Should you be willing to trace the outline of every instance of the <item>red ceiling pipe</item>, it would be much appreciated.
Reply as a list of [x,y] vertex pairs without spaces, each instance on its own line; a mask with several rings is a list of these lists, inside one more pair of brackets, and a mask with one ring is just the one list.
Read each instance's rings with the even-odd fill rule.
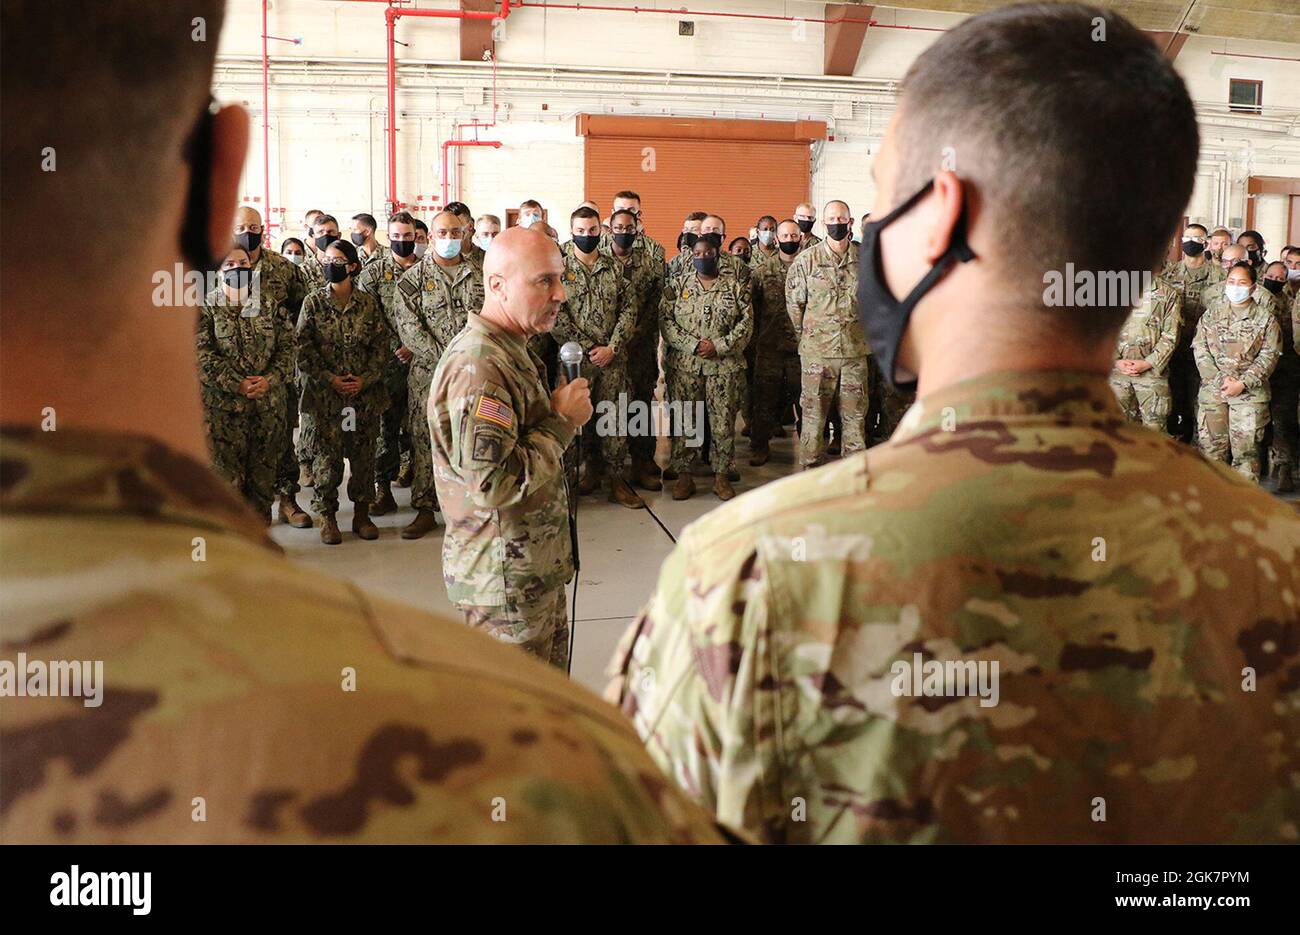
[[272,221],[270,214],[269,149],[269,69],[268,46],[268,0],[262,0],[262,98],[263,108],[262,117],[264,169],[263,246],[269,246]]
[[[390,5],[385,11],[387,50],[387,121],[388,177],[387,206],[390,215],[406,205],[397,198],[396,149],[396,93],[395,23],[399,17],[408,16],[453,19],[480,19],[491,20],[508,18],[511,8],[511,0],[502,0],[499,11],[429,10],[403,9]],[[443,188],[445,205],[447,188],[446,169],[447,142],[443,144]],[[459,144],[464,141],[447,141]]]
[[449,147],[484,147],[499,148],[503,145],[500,141],[474,140],[458,140],[454,139],[442,142],[442,198],[441,207],[445,207],[449,202],[448,161]]

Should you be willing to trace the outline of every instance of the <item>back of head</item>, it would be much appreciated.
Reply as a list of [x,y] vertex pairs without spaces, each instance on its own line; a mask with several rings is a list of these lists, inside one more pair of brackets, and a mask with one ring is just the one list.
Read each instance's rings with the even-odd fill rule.
[[[899,204],[942,169],[952,169],[976,189],[983,224],[997,233],[981,256],[1011,288],[1020,287],[1015,300],[1035,307],[1042,304],[1043,273],[1074,268],[1095,271],[1149,271],[1156,268],[1190,198],[1199,145],[1195,112],[1185,86],[1172,65],[1147,35],[1114,12],[1077,4],[1017,4],[972,17],[946,33],[917,58],[904,78],[898,112],[895,204]],[[1129,310],[1125,307],[1066,311],[1084,336],[1096,337],[1119,325]]]

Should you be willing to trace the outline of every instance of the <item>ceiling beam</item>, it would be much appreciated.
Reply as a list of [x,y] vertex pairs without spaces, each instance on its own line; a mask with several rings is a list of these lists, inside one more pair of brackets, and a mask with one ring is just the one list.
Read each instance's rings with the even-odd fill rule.
[[1147,31],[1147,35],[1151,38],[1171,62],[1176,59],[1189,35],[1181,32]]
[[[459,20],[460,61],[484,61],[484,53],[493,47],[492,35],[493,21],[485,19],[472,19],[467,18]],[[496,0],[460,0],[460,9],[464,11],[485,12],[496,9]]]
[[[852,76],[869,24],[875,6],[843,3],[825,5],[824,17],[827,21],[824,31],[824,74],[835,76]],[[836,22],[842,19],[850,19],[856,22]]]

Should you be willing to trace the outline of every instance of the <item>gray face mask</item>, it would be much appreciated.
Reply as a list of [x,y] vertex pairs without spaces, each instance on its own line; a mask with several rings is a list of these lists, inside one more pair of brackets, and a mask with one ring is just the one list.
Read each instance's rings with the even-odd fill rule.
[[772,245],[775,235],[774,231],[768,230],[761,230],[757,232],[757,237],[760,244],[766,247]]

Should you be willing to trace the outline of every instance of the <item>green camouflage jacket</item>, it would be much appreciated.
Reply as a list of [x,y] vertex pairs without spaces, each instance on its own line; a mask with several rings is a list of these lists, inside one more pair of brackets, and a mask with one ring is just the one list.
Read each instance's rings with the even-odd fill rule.
[[484,298],[482,268],[464,260],[449,268],[442,267],[427,255],[424,259],[404,273],[397,285],[402,299],[396,312],[401,343],[414,353],[411,369],[431,375],[447,345],[465,326],[468,316],[481,310]]
[[438,499],[448,527],[443,542],[443,573],[450,600],[461,605],[498,606],[511,598],[533,601],[561,589],[573,575],[564,454],[575,433],[574,425],[552,410],[541,361],[528,351],[525,339],[508,334],[476,314],[448,347],[435,372],[429,398],[429,422]]
[[657,343],[658,329],[658,314],[664,281],[664,265],[661,259],[656,261],[652,252],[648,250],[633,250],[627,258],[620,258],[614,254],[611,247],[608,254],[623,276],[627,301],[634,306],[634,325],[631,339],[633,343],[651,340]]
[[1155,432],[1125,420],[1103,375],[1046,372],[989,374],[918,398],[890,439],[870,450],[748,492],[689,526],[661,570],[657,590],[620,645],[610,689],[661,767],[724,823],[773,842],[1274,842],[1300,842],[1300,516],[1244,478]]
[[1193,342],[1196,363],[1201,376],[1202,390],[1213,390],[1217,397],[1219,383],[1225,375],[1237,378],[1245,384],[1245,390],[1236,397],[1221,397],[1239,402],[1263,402],[1269,400],[1269,378],[1277,364],[1281,353],[1280,327],[1274,313],[1255,300],[1235,310],[1226,300],[1207,306]]
[[837,257],[823,241],[800,252],[790,266],[786,280],[786,302],[801,356],[844,359],[868,356],[871,352],[857,313],[858,246],[851,242],[843,257]]
[[1178,291],[1160,279],[1154,279],[1139,305],[1131,312],[1121,329],[1117,342],[1116,359],[1142,359],[1151,365],[1151,369],[1138,376],[1164,378],[1178,338],[1181,299]]
[[1178,344],[1184,351],[1189,348],[1200,318],[1204,311],[1203,292],[1215,281],[1213,272],[1218,266],[1207,257],[1206,262],[1198,268],[1190,268],[1181,260],[1167,263],[1160,277],[1179,294],[1181,301],[1181,315]]
[[[707,287],[694,271],[666,282],[662,293],[659,317],[661,335],[665,343],[664,354],[665,368],[708,374],[740,371],[745,368],[744,352],[751,338],[753,329],[753,311],[749,298],[749,290],[734,276],[720,275]],[[694,352],[701,339],[711,339],[718,355],[708,360]]]
[[593,347],[607,346],[617,359],[624,358],[627,344],[634,335],[637,322],[637,307],[627,294],[627,287],[622,270],[611,255],[597,251],[594,265],[589,268],[576,257],[574,245],[571,240],[560,247],[565,261],[562,281],[567,299],[561,304],[552,333],[558,344],[576,340],[587,354]]
[[793,263],[786,264],[777,256],[772,256],[753,267],[753,304],[756,323],[754,341],[757,353],[768,355],[780,355],[797,353],[798,341],[794,333],[786,302],[786,280]]
[[0,730],[0,839],[8,843],[621,843],[716,842],[710,820],[658,771],[618,713],[548,667],[457,622],[364,592],[345,580],[289,562],[269,539],[264,523],[225,482],[199,462],[144,437],[60,428],[50,433],[15,426],[3,430],[4,481],[0,494],[0,637],[4,660],[102,662],[99,704],[83,681],[83,697],[5,696]]
[[[223,411],[246,412],[270,406],[284,406],[285,385],[293,382],[296,354],[295,336],[287,315],[269,304],[270,300],[252,291],[243,303],[231,302],[219,285],[207,295],[198,315],[196,344],[202,399],[205,406]],[[267,376],[272,388],[258,400],[249,399],[238,392],[239,385],[247,376]]]
[[[335,415],[340,406],[353,405],[360,411],[376,412],[388,404],[388,392],[382,378],[385,366],[390,358],[391,334],[375,296],[354,287],[346,308],[339,309],[329,289],[313,293],[305,300],[297,332],[299,367],[304,377],[302,410],[322,415]],[[350,373],[362,379],[363,389],[354,397],[341,397],[331,386],[332,378]]]

